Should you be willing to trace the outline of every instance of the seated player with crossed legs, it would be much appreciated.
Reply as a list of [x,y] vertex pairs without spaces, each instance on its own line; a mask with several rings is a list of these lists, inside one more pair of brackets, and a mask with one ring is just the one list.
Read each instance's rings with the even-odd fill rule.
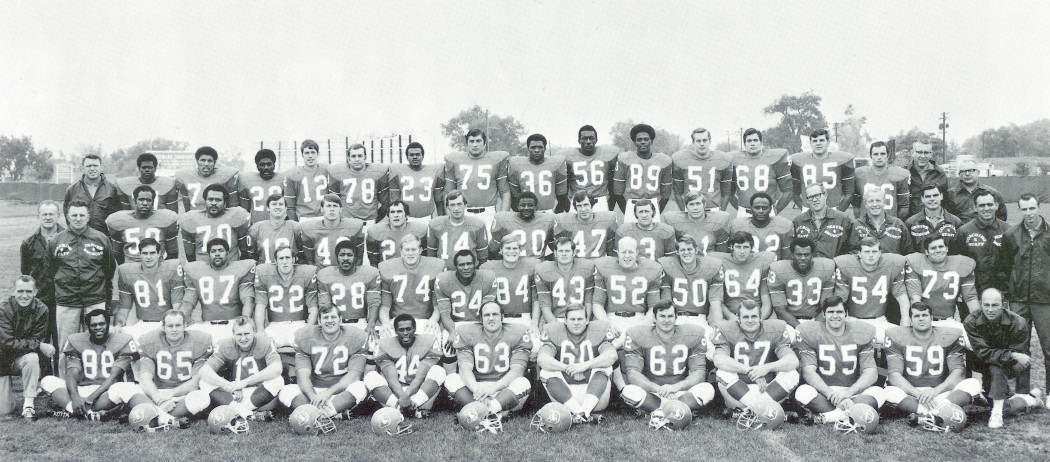
[[601,422],[602,416],[594,411],[602,411],[608,406],[610,394],[610,377],[612,373],[612,365],[617,361],[617,352],[612,342],[617,338],[607,321],[589,321],[585,305],[574,303],[566,306],[565,322],[554,322],[544,325],[540,340],[542,344],[536,361],[540,369],[539,376],[551,400],[565,405],[572,417],[572,423]]
[[285,384],[282,375],[282,362],[273,341],[263,333],[257,332],[255,323],[249,318],[242,316],[231,321],[232,338],[220,340],[217,348],[201,370],[201,388],[210,394],[211,402],[232,407],[238,414],[246,419],[267,421],[272,419],[272,413],[268,411],[255,412],[256,410],[272,402]]
[[446,378],[445,370],[441,367],[434,367],[443,356],[442,343],[439,336],[428,334],[416,334],[417,322],[413,316],[403,312],[394,318],[395,336],[383,338],[378,341],[375,353],[375,362],[380,372],[370,371],[364,376],[364,381],[374,400],[385,406],[399,409],[404,414],[414,415],[417,419],[429,417],[434,401]]

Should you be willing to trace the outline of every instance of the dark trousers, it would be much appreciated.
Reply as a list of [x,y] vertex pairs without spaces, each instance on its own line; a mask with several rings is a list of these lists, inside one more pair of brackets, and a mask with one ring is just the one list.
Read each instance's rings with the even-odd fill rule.
[[[1024,318],[1035,330],[1043,354],[1045,370],[1050,370],[1050,303],[1035,303],[1015,301],[1010,301],[1010,308],[1011,310]],[[1018,388],[1026,391],[1031,384],[1026,384],[1023,389],[1019,377]],[[1050,374],[1047,374],[1045,385],[1050,389]],[[1026,354],[1030,354],[1031,348],[1030,341],[1026,346]]]
[[1030,390],[1030,367],[1024,367],[1016,363],[1008,365],[1004,364],[978,363],[975,369],[982,373],[983,383],[983,388],[988,391],[988,398],[995,400],[1000,400],[1007,399],[1011,396],[1009,382],[1010,378],[1015,378],[1017,385],[1016,393],[1021,394],[1027,394]]

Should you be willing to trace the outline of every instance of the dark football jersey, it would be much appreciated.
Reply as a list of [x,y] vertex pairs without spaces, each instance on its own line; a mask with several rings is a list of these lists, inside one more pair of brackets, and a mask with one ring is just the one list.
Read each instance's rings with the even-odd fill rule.
[[491,230],[491,238],[488,251],[488,255],[497,255],[501,249],[501,240],[508,235],[517,235],[521,250],[521,255],[541,259],[548,253],[549,245],[553,241],[555,222],[555,217],[553,213],[545,212],[537,212],[532,220],[526,221],[519,217],[517,212],[497,212],[494,217]]
[[457,225],[452,223],[448,215],[433,218],[429,224],[426,241],[428,256],[439,258],[446,262],[446,269],[454,269],[452,260],[456,252],[463,249],[472,250],[481,261],[487,260],[489,242],[486,222],[475,216],[464,216],[464,221]]
[[308,221],[301,225],[303,247],[306,263],[322,268],[336,264],[335,246],[342,240],[349,240],[353,243],[355,258],[355,265],[360,265],[364,259],[364,224],[360,219],[349,217],[341,217],[339,221],[333,225],[329,225],[325,219]]
[[704,328],[693,324],[684,324],[676,326],[672,334],[666,338],[653,326],[634,326],[627,330],[624,345],[625,356],[623,366],[625,372],[634,371],[640,372],[650,381],[659,385],[673,384],[683,381],[691,372],[698,371],[703,374],[706,368],[706,357],[707,345]]
[[785,246],[791,239],[794,228],[791,220],[781,216],[773,216],[765,227],[757,227],[748,216],[736,218],[731,222],[730,234],[737,231],[742,231],[750,233],[753,239],[752,249],[757,252],[770,252],[779,256],[786,256]]
[[903,255],[883,253],[879,264],[870,271],[865,269],[856,255],[842,255],[834,259],[837,267],[836,284],[836,294],[846,302],[847,313],[851,316],[863,319],[868,319],[884,316],[888,297],[896,297],[907,294],[906,283],[910,270]]
[[821,312],[821,303],[834,292],[836,283],[835,274],[835,262],[829,258],[815,257],[812,261],[812,266],[809,272],[804,275],[799,274],[794,267],[791,260],[781,260],[772,263],[769,268],[767,281],[771,302],[774,307],[782,306],[786,308],[788,312],[797,317],[814,318]]
[[181,192],[183,196],[184,205],[188,205],[185,210],[204,210],[206,206],[203,196],[204,190],[211,184],[222,184],[228,193],[227,208],[239,207],[239,201],[237,194],[240,188],[240,182],[239,171],[235,168],[223,166],[216,166],[212,174],[206,177],[201,176],[196,168],[185,169],[176,171],[174,177],[179,187],[184,188]]
[[139,349],[131,335],[123,333],[111,333],[105,343],[100,345],[92,341],[88,332],[73,333],[68,337],[63,352],[67,360],[66,369],[80,369],[78,386],[100,385],[111,377],[113,373],[121,374],[128,369],[132,362],[138,359]]
[[910,203],[910,174],[906,169],[896,166],[888,166],[883,172],[876,172],[872,166],[865,166],[855,169],[855,193],[852,205],[860,212],[863,201],[863,192],[867,184],[875,185],[885,191],[885,209],[887,214],[894,216],[903,220],[907,216],[900,216],[898,212],[902,206],[905,214]]
[[557,206],[557,197],[567,195],[568,188],[566,174],[566,160],[559,156],[546,157],[540,164],[533,164],[527,156],[509,157],[509,169],[508,184],[512,197],[516,199],[524,192],[531,192],[537,196],[536,211],[551,211]]
[[[791,335],[785,322],[771,319],[762,321],[759,330],[754,333],[745,333],[740,327],[737,321],[724,321],[716,325],[712,340],[717,354],[724,354],[747,367],[752,367],[774,362],[788,355],[794,354],[791,348]],[[776,375],[772,372],[766,376],[766,380],[770,382]],[[746,374],[741,375],[746,378]]]
[[518,260],[513,268],[508,268],[505,261],[501,260],[488,261],[481,265],[480,269],[490,271],[495,275],[496,295],[496,301],[502,306],[504,315],[531,314],[533,304],[536,299],[536,292],[534,278],[534,271],[539,263],[537,259],[523,257]]
[[417,334],[414,343],[406,349],[399,341],[398,337],[389,337],[378,340],[375,356],[376,365],[381,371],[391,367],[396,371],[400,384],[407,385],[413,383],[420,372],[425,373],[428,368],[434,366],[443,355],[442,344],[437,336],[425,334]]
[[[610,343],[616,338],[616,334],[611,330],[607,321],[591,321],[584,332],[577,336],[569,332],[564,323],[558,322],[545,324],[541,333],[541,352],[545,352],[560,362],[566,365],[579,364],[592,360],[607,350],[616,348]],[[571,385],[588,383],[590,376],[578,380],[566,374],[562,374],[565,381]]]
[[485,302],[496,301],[496,291],[495,274],[488,270],[477,270],[473,278],[467,286],[463,285],[458,278],[455,271],[445,271],[437,275],[434,282],[434,308],[442,313],[450,313],[453,321],[481,321],[480,311]]
[[154,371],[154,384],[161,389],[170,389],[178,387],[195,376],[213,352],[212,340],[211,335],[202,331],[192,330],[186,330],[181,341],[176,344],[172,344],[167,340],[163,330],[159,329],[144,333],[139,340],[141,356]]
[[155,210],[165,209],[178,212],[179,185],[174,177],[155,177],[153,183],[148,184],[141,182],[140,178],[135,176],[130,176],[118,179],[114,182],[118,188],[121,202],[123,208],[129,210],[133,210],[135,202],[133,195],[135,189],[142,185],[146,185],[154,189],[155,193],[154,201],[153,205]]
[[481,324],[470,323],[458,326],[453,344],[457,352],[457,360],[460,370],[472,370],[477,381],[496,381],[503,377],[514,364],[524,369],[529,360],[532,343],[526,326],[515,324],[503,324],[501,331],[494,337],[485,332]]
[[616,166],[616,159],[620,150],[614,146],[606,145],[596,146],[595,152],[590,155],[585,155],[577,148],[569,148],[562,152],[568,166],[568,183],[570,192],[585,191],[592,197],[598,198],[608,196],[610,184],[612,180],[612,173]]
[[914,387],[934,387],[944,382],[952,370],[963,369],[965,363],[965,342],[962,330],[949,327],[931,327],[929,334],[924,338],[920,338],[911,327],[894,327],[886,330],[885,348],[889,373],[898,372]]
[[197,260],[208,260],[207,242],[215,238],[220,238],[229,243],[228,260],[241,260],[240,244],[247,244],[248,234],[250,226],[250,217],[247,211],[239,207],[231,207],[217,217],[211,217],[205,210],[195,210],[187,212],[180,217],[178,222],[183,241],[192,244]]
[[284,181],[283,174],[277,173],[270,180],[266,180],[256,173],[252,173],[241,177],[240,191],[238,193],[241,207],[249,211],[251,224],[257,223],[263,221],[269,220],[269,214],[266,201],[269,196],[273,194],[278,194],[283,195]]
[[186,289],[183,305],[188,307],[186,311],[192,310],[196,304],[200,303],[203,321],[222,320],[230,320],[242,314],[243,303],[254,303],[255,262],[250,260],[229,261],[223,268],[215,269],[207,262],[200,261],[187,264],[184,278]]
[[233,381],[244,380],[265,369],[269,364],[282,362],[273,342],[265,334],[257,333],[251,348],[247,351],[241,350],[233,337],[220,340],[214,352],[207,362],[208,366],[226,380]]
[[301,218],[322,216],[322,197],[327,193],[330,179],[326,166],[322,165],[317,165],[311,169],[304,166],[296,166],[284,173],[284,192],[288,208],[288,216],[301,222]]
[[565,317],[565,308],[570,304],[582,304],[586,307],[590,307],[592,303],[596,269],[593,261],[577,258],[568,271],[563,272],[556,261],[545,261],[538,264],[535,269],[535,283],[537,295],[541,308],[548,307],[555,317]]
[[594,213],[590,221],[581,221],[576,212],[566,212],[556,215],[555,237],[567,237],[575,243],[576,256],[580,258],[596,259],[612,254],[614,247],[614,239],[616,230],[619,226],[615,212],[600,212]]
[[775,259],[775,255],[768,252],[752,253],[746,261],[742,263],[735,260],[730,255],[716,253],[711,255],[721,259],[724,272],[724,298],[727,302],[744,297],[750,297],[758,303],[761,299],[762,288],[766,287],[768,270]]
[[854,180],[855,162],[853,154],[845,152],[827,152],[823,158],[817,158],[813,152],[800,152],[790,156],[791,170],[795,194],[804,195],[805,185],[820,183],[824,185],[827,196],[827,203],[829,207],[838,207],[845,197],[847,205],[851,202],[854,194]]
[[328,191],[339,195],[343,202],[343,216],[353,217],[366,221],[375,221],[378,216],[378,209],[389,202],[388,169],[385,164],[368,164],[359,171],[355,170],[347,164],[328,166],[329,176],[329,182]]
[[619,312],[634,313],[645,313],[659,301],[663,275],[663,271],[658,262],[642,258],[638,259],[634,268],[626,269],[621,267],[616,257],[609,256],[598,259],[595,263],[596,270],[593,303],[604,306],[607,314]]
[[612,191],[628,200],[661,198],[668,199],[672,196],[671,157],[662,153],[652,153],[648,159],[644,159],[635,151],[628,151],[618,154],[612,187]]
[[126,263],[118,267],[117,274],[120,308],[126,310],[135,309],[136,320],[145,321],[161,321],[165,312],[169,310],[180,306],[184,298],[185,288],[183,270],[178,260],[165,260],[159,262],[158,267],[152,270],[144,268],[141,263]]
[[332,266],[320,270],[317,274],[316,279],[319,307],[324,308],[330,305],[334,305],[339,309],[343,322],[349,322],[367,318],[368,312],[372,310],[378,310],[381,304],[382,296],[380,270],[369,266],[357,267],[355,271],[349,275],[343,275],[338,266]]
[[388,220],[384,220],[374,225],[367,227],[366,246],[371,266],[378,266],[379,262],[402,256],[400,240],[405,236],[411,234],[419,238],[422,248],[426,248],[427,225],[419,222],[406,222],[402,227],[398,228],[391,226]]
[[462,190],[468,207],[487,207],[496,205],[500,194],[509,190],[508,180],[509,172],[509,153],[505,151],[489,151],[476,158],[467,153],[461,152],[453,152],[445,156],[445,182],[444,191]]
[[276,227],[268,219],[253,224],[249,230],[249,248],[256,257],[257,263],[275,263],[274,254],[278,246],[289,246],[293,251],[293,256],[298,258],[302,250],[301,233],[301,225],[297,222],[289,220],[284,220]]
[[678,257],[663,257],[658,261],[664,271],[664,275],[661,293],[661,298],[672,300],[678,313],[682,314],[693,315],[701,314],[706,315],[710,312],[711,300],[715,300],[721,303],[724,297],[723,286],[723,280],[724,276],[721,261],[712,257],[699,258],[695,267],[691,270],[685,269]]
[[734,162],[736,185],[737,204],[742,208],[750,207],[750,200],[752,195],[758,192],[765,192],[775,199],[784,194],[792,194],[792,183],[788,155],[785,149],[765,149],[755,156],[740,151],[736,151],[729,153]]
[[674,212],[664,212],[662,221],[674,229],[676,238],[688,234],[694,238],[699,246],[698,251],[705,256],[708,251],[722,249],[729,236],[728,230],[731,225],[732,216],[727,213],[714,210],[706,212],[705,218],[698,221],[690,218],[687,212],[680,211]]
[[727,153],[715,150],[710,152],[702,159],[691,146],[672,154],[672,181],[679,208],[684,209],[684,194],[690,191],[700,192],[705,197],[705,206],[709,208],[719,208],[722,204],[722,197],[731,194],[733,187],[733,161]]
[[432,291],[432,282],[435,276],[444,270],[445,261],[436,258],[421,256],[418,263],[412,267],[408,267],[404,262],[403,257],[385,261],[379,264],[381,278],[382,298],[382,310],[389,313],[391,319],[404,312],[416,318],[428,318],[433,314]]
[[294,347],[296,353],[295,364],[297,370],[309,369],[311,382],[314,387],[328,388],[334,386],[348,373],[353,372],[363,374],[366,361],[368,335],[364,330],[348,325],[342,325],[332,338],[326,337],[321,326],[308,326],[298,329],[295,334]]
[[392,200],[399,199],[409,207],[409,216],[415,218],[424,218],[431,217],[436,210],[436,203],[442,203],[444,195],[444,166],[434,164],[423,164],[419,170],[414,170],[407,164],[391,164],[389,174],[389,186]]
[[816,366],[818,374],[828,386],[849,387],[856,383],[865,369],[875,369],[874,348],[875,327],[862,321],[852,321],[846,320],[843,334],[837,335],[831,332],[823,321],[805,321],[797,327],[799,341],[797,345],[801,367]]
[[921,296],[921,300],[931,307],[931,314],[936,319],[949,319],[954,317],[956,313],[956,301],[960,299],[966,302],[976,300],[977,296],[975,285],[974,271],[976,264],[973,259],[959,255],[949,255],[945,261],[940,264],[934,264],[922,253],[913,253],[906,257],[908,264],[912,271],[911,277],[916,283],[908,284],[909,292],[913,299],[915,295]]
[[317,272],[316,267],[309,265],[293,265],[291,277],[286,277],[280,274],[275,264],[263,264],[256,267],[254,285],[256,298],[267,300],[267,317],[270,322],[303,321],[307,320],[308,312],[318,307],[317,282],[315,278]]
[[133,210],[116,211],[107,218],[106,222],[113,245],[114,253],[119,262],[140,262],[138,247],[139,242],[145,238],[152,238],[161,243],[166,254],[163,258],[170,259],[178,259],[178,216],[176,212],[169,210],[156,210],[146,219],[137,218]]
[[639,256],[652,260],[676,254],[675,230],[667,224],[655,222],[650,229],[645,229],[637,222],[625,223],[617,229],[615,238],[616,242],[625,237],[634,238],[637,242],[637,251]]

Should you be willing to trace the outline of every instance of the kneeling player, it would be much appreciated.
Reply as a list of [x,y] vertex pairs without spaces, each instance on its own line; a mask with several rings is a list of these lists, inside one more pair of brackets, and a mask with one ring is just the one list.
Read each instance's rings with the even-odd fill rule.
[[260,420],[268,420],[272,416],[269,412],[256,414],[255,410],[272,402],[284,385],[281,375],[282,363],[274,344],[266,335],[257,333],[255,325],[250,318],[241,316],[232,321],[232,338],[220,340],[214,354],[210,357],[201,370],[201,389],[210,392],[211,402],[221,405],[229,405],[242,417]]
[[464,406],[474,401],[479,401],[485,404],[491,414],[502,416],[522,408],[531,390],[529,380],[524,376],[532,345],[526,326],[503,323],[501,306],[494,302],[487,302],[480,309],[481,323],[466,323],[457,327],[454,345],[457,351],[458,373],[448,374],[444,385],[458,405]]
[[92,420],[100,420],[105,417],[108,411],[123,403],[131,396],[142,393],[138,385],[120,380],[133,361],[138,358],[138,349],[131,335],[123,333],[109,333],[109,318],[104,310],[96,309],[84,314],[84,323],[88,328],[88,332],[76,333],[69,336],[63,352],[67,359],[65,380],[52,376],[44,377],[40,382],[40,388],[50,395],[52,401],[64,410],[54,413]]
[[428,417],[438,392],[446,377],[445,370],[440,367],[434,367],[443,355],[442,344],[438,336],[425,334],[416,335],[417,322],[415,318],[405,312],[395,317],[393,323],[396,335],[378,340],[375,356],[376,365],[381,372],[369,371],[364,378],[365,384],[377,402],[391,408],[399,408],[404,412],[411,411],[418,418]]
[[591,413],[606,409],[609,401],[612,366],[617,361],[617,354],[612,342],[616,338],[607,321],[588,321],[586,308],[580,304],[571,304],[566,307],[565,321],[549,323],[544,326],[541,338],[542,343],[537,360],[540,371],[539,376],[552,401],[564,404],[571,414],[573,423],[596,422],[601,420],[601,416]]
[[623,368],[627,384],[622,391],[623,400],[633,407],[651,415],[650,426],[660,429],[666,425],[665,417],[660,409],[664,399],[676,399],[685,403],[695,414],[714,398],[714,390],[711,384],[704,381],[706,377],[706,357],[707,343],[704,328],[691,324],[677,324],[677,317],[674,305],[670,300],[663,300],[654,305],[655,326],[636,326],[628,329],[624,343],[625,358]]
[[848,410],[855,404],[867,404],[877,411],[884,402],[884,393],[881,387],[874,386],[878,376],[874,355],[875,328],[866,322],[847,319],[843,300],[837,296],[830,296],[822,302],[824,319],[804,322],[798,327],[801,374],[806,383],[799,386],[795,393],[795,400],[815,414],[814,421],[818,423],[837,423],[848,419]]
[[200,369],[213,352],[212,338],[207,332],[186,329],[186,313],[176,310],[169,310],[162,319],[163,325],[162,329],[149,332],[139,339],[141,355],[135,370],[143,394],[127,399],[130,409],[142,403],[156,404],[160,412],[160,423],[174,424],[178,417],[178,427],[184,428],[188,427],[188,417],[199,414],[209,406],[210,399],[207,393],[199,389]]
[[752,409],[756,403],[764,399],[780,402],[785,399],[798,384],[799,376],[797,370],[799,361],[790,344],[790,333],[785,322],[778,320],[761,320],[761,306],[750,298],[741,299],[737,320],[719,322],[712,338],[716,350],[713,361],[716,368],[719,389],[728,407]]
[[328,417],[343,416],[368,397],[367,388],[362,380],[366,359],[368,334],[354,326],[341,324],[338,308],[333,304],[319,309],[320,325],[303,327],[295,333],[295,362],[297,383],[284,386],[279,393],[279,401],[291,411],[304,404],[311,404],[317,407]]

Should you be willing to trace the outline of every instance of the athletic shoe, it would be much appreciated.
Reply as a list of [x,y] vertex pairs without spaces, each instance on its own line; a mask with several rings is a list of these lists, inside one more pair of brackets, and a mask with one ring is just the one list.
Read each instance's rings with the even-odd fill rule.
[[988,427],[994,429],[1002,428],[1004,424],[1002,411],[1001,410],[997,412],[993,411],[989,419],[988,423]]
[[36,420],[36,412],[34,407],[30,406],[27,406],[22,409],[21,417],[27,420]]

